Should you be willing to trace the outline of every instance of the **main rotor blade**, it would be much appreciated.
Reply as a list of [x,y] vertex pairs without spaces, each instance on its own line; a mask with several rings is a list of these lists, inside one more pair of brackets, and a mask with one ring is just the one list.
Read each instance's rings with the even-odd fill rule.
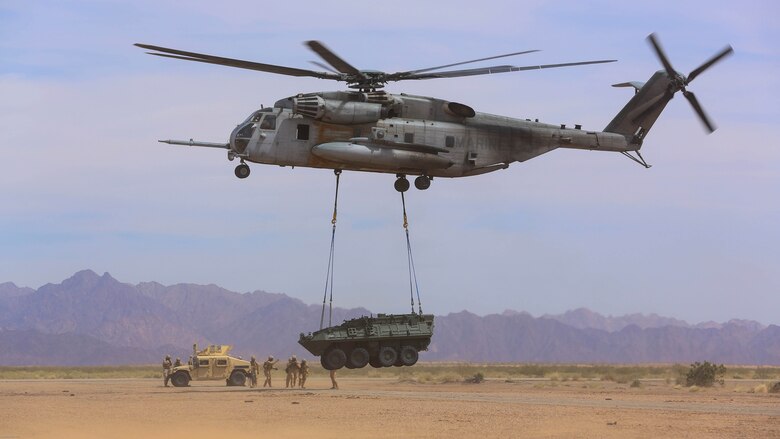
[[658,41],[655,33],[651,33],[647,38],[655,50],[656,54],[663,65],[666,71],[670,78],[674,78],[678,75],[672,66],[667,57],[665,53],[661,47]]
[[440,66],[421,69],[396,73],[399,74],[414,74],[426,72],[434,70],[472,63],[489,60],[518,55],[531,53],[533,52],[537,52],[540,50],[527,50],[524,51],[500,55],[484,58],[466,61],[445,65]]
[[332,68],[332,67],[320,62],[316,61],[309,61],[310,63],[330,72],[337,74],[340,74],[336,70]]
[[318,41],[309,41],[306,43],[308,47],[320,56],[324,60],[340,72],[362,77],[363,76],[359,70],[345,61],[328,48]]
[[324,79],[329,79],[340,80],[341,76],[335,74],[281,66],[260,63],[236,59],[219,57],[210,55],[184,51],[157,46],[136,43],[135,46],[145,49],[163,53],[146,52],[152,55],[213,64],[266,72],[292,76],[302,77],[306,76]]
[[393,81],[411,79],[422,79],[449,78],[481,75],[510,72],[532,70],[574,66],[615,62],[618,60],[599,60],[597,61],[592,61],[569,63],[554,64],[530,66],[511,66],[507,65],[452,71],[416,74],[394,78],[391,76],[387,79]]
[[714,132],[716,128],[712,123],[705,113],[695,96],[692,92],[682,91],[684,96],[690,103],[710,133]]
[[690,72],[687,79],[687,83],[689,83],[696,77],[707,69],[727,56],[731,55],[733,53],[733,49],[729,44],[727,47],[697,68]]

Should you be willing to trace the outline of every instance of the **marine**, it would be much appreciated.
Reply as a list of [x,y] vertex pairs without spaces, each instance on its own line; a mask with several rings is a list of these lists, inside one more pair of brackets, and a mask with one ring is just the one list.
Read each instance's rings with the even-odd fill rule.
[[264,387],[269,386],[267,387],[272,387],[271,380],[271,370],[277,370],[276,364],[280,360],[274,360],[274,356],[269,356],[267,361],[263,362],[263,370],[265,378]]
[[300,367],[297,360],[296,355],[292,355],[289,359],[285,370],[287,374],[286,383],[286,388],[295,387],[297,382]]
[[182,363],[180,358],[176,358],[176,359],[173,365],[174,368],[182,366]]
[[164,360],[162,363],[163,371],[164,385],[165,387],[169,387],[168,383],[170,379],[171,373],[172,364],[171,359],[169,355],[166,355]]
[[305,385],[307,378],[309,374],[309,367],[307,363],[307,360],[303,359],[300,364],[299,379],[299,387],[303,389],[305,389]]
[[251,356],[250,365],[250,388],[253,388],[257,386],[257,378],[259,371],[260,366],[256,360],[255,356]]

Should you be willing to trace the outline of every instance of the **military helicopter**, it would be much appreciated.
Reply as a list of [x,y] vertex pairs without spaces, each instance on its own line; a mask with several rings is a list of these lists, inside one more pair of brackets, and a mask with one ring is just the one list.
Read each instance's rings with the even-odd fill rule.
[[152,55],[299,77],[311,77],[345,82],[350,90],[298,94],[277,101],[273,106],[256,110],[233,130],[227,143],[217,143],[188,140],[159,140],[168,144],[227,149],[227,160],[240,159],[234,175],[243,179],[250,175],[249,162],[284,166],[321,168],[396,174],[394,188],[403,194],[410,186],[407,175],[416,176],[414,183],[417,189],[426,190],[434,177],[463,177],[483,174],[506,168],[513,162],[522,162],[559,148],[566,148],[618,152],[648,168],[640,149],[647,134],[668,103],[677,92],[681,91],[710,133],[716,129],[693,94],[685,88],[700,74],[734,51],[729,45],[685,76],[672,67],[655,34],[646,37],[663,66],[645,82],[624,82],[612,86],[634,88],[635,94],[602,131],[583,130],[581,126],[568,127],[477,112],[468,105],[443,99],[385,92],[382,88],[389,82],[450,78],[615,62],[615,59],[528,66],[503,65],[457,70],[441,70],[461,65],[536,52],[529,50],[421,69],[391,73],[357,69],[318,41],[309,41],[305,44],[328,64],[312,62],[326,71],[316,71],[227,58],[144,44],[134,44]]

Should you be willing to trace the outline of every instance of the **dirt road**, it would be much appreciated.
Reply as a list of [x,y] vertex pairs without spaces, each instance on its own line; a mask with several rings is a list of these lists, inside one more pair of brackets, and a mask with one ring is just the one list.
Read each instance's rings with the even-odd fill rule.
[[53,438],[204,438],[225,437],[244,438],[271,437],[282,438],[305,437],[329,438],[372,437],[381,438],[436,437],[651,438],[666,437],[687,438],[730,438],[735,437],[780,438],[780,395],[750,393],[734,384],[693,392],[660,382],[647,382],[641,389],[622,384],[582,381],[560,383],[534,380],[511,382],[491,380],[482,384],[418,384],[378,378],[340,379],[341,390],[329,390],[330,380],[314,377],[307,390],[228,388],[218,383],[194,383],[190,388],[164,388],[158,380],[52,380],[0,381],[0,439]]

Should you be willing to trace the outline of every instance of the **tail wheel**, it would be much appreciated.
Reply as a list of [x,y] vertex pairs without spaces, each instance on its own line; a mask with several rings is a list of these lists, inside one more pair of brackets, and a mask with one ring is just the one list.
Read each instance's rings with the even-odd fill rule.
[[234,371],[230,376],[228,382],[228,386],[244,386],[246,382],[247,377],[245,373],[238,371]]
[[336,370],[341,368],[345,366],[347,360],[346,355],[342,349],[338,348],[333,348],[323,354],[321,358],[321,363],[324,368],[328,370]]
[[390,367],[394,365],[397,359],[398,355],[396,351],[393,347],[385,346],[380,349],[378,355],[378,362],[384,367]]
[[410,346],[403,346],[400,351],[399,358],[400,362],[406,366],[411,366],[415,364],[418,360],[418,356],[419,356],[418,352],[414,347]]
[[190,379],[187,373],[183,372],[184,371],[180,371],[175,373],[171,376],[171,380],[172,384],[176,387],[187,387],[189,383]]
[[368,364],[370,357],[368,352],[365,348],[357,347],[352,350],[348,358],[347,367],[358,368],[363,368]]

